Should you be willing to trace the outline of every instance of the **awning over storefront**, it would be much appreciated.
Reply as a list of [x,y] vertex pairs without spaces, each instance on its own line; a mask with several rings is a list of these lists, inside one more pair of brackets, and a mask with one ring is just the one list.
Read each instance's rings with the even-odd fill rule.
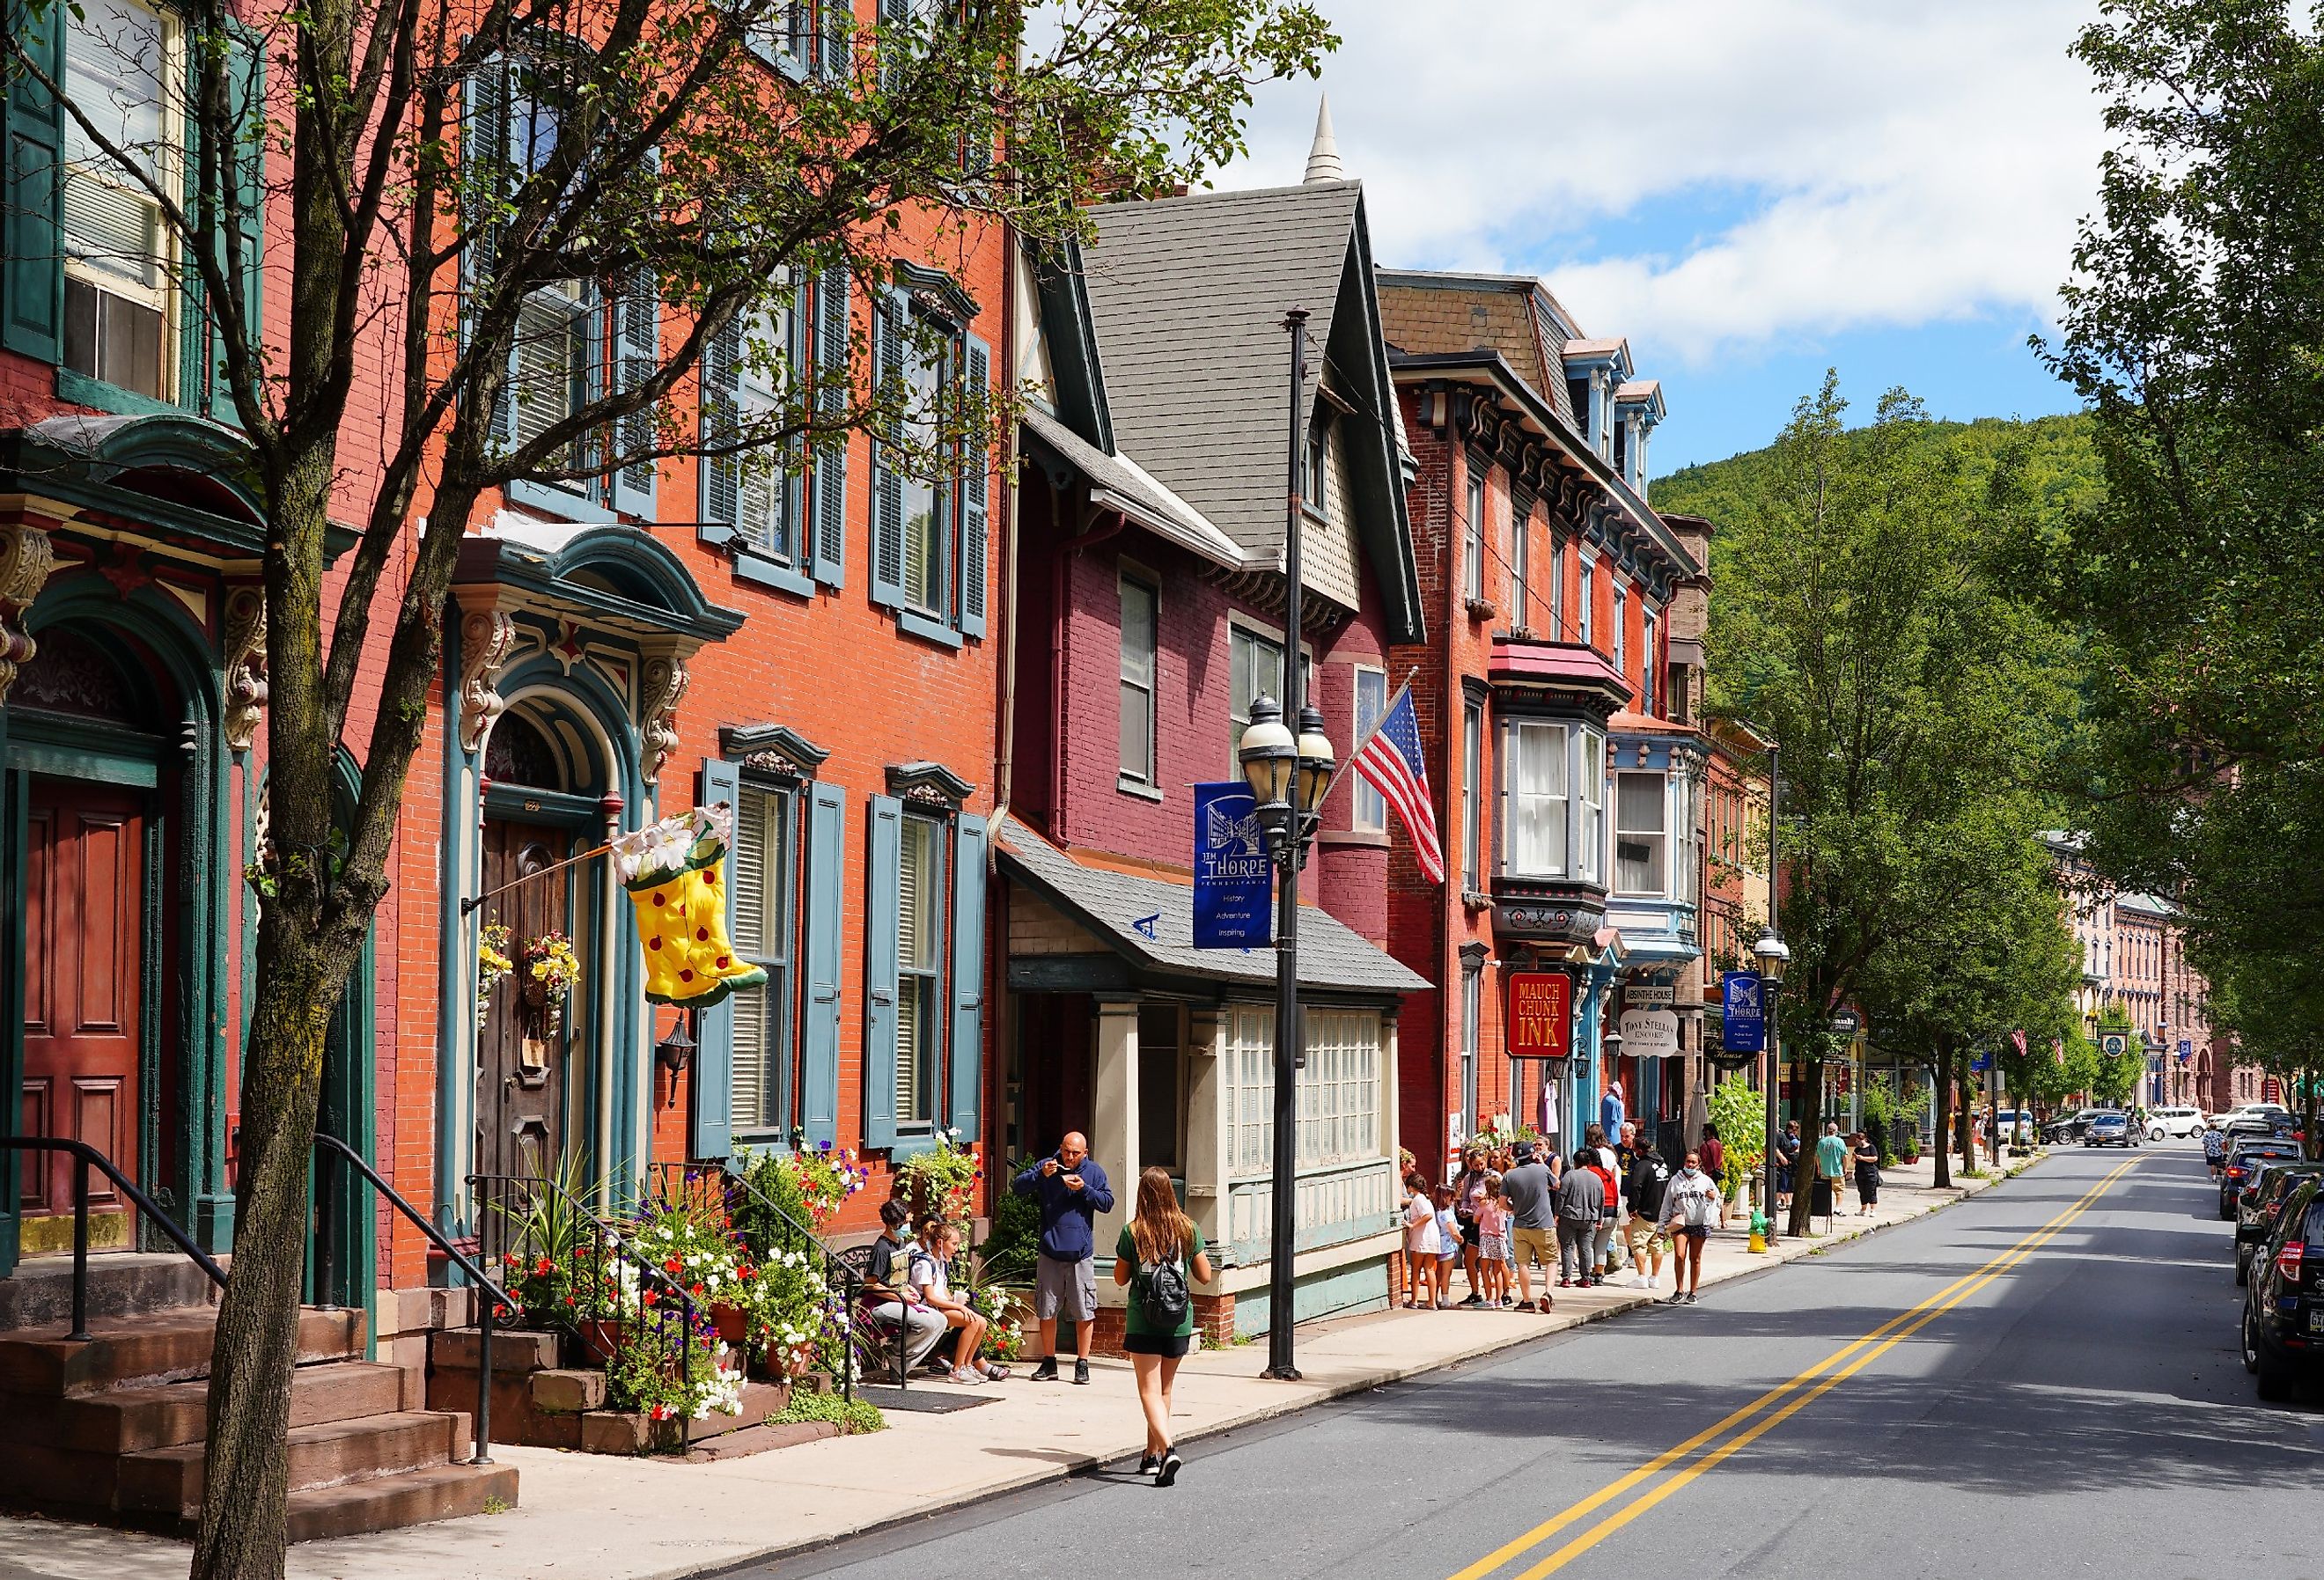
[[[1147,875],[1077,861],[1012,818],[1003,818],[993,833],[1004,873],[1025,885],[1087,937],[1085,950],[1060,938],[1040,954],[1010,950],[1010,985],[1021,991],[1081,991],[1130,984],[1138,975],[1207,978],[1254,987],[1274,984],[1277,960],[1273,949],[1197,950],[1192,943],[1192,883],[1158,874]],[[1429,983],[1321,909],[1305,909],[1300,917],[1299,956],[1303,987],[1377,997],[1393,997],[1429,988]]]

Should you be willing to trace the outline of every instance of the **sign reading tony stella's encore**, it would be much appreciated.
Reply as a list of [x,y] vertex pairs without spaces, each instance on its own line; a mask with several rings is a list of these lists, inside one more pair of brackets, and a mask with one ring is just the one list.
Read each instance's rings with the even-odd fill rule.
[[1506,1053],[1510,1058],[1565,1058],[1571,1057],[1572,982],[1563,973],[1531,971],[1511,973],[1507,976]]

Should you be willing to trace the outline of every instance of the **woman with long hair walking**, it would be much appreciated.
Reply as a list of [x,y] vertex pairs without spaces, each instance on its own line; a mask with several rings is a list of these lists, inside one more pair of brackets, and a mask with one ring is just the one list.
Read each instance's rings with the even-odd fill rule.
[[1135,1215],[1120,1232],[1114,1273],[1116,1283],[1129,1289],[1124,1346],[1135,1368],[1139,1395],[1147,1427],[1147,1450],[1140,1463],[1140,1474],[1156,1473],[1157,1486],[1172,1486],[1182,1463],[1167,1435],[1173,1388],[1179,1363],[1190,1350],[1194,1324],[1192,1284],[1211,1282],[1213,1273],[1200,1230],[1180,1207],[1166,1169],[1155,1166],[1139,1175],[1135,1200]]

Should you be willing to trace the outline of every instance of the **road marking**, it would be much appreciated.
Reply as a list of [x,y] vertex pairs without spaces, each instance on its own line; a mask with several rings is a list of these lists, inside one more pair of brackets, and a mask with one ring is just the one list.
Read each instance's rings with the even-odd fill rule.
[[1678,1445],[1457,1572],[1450,1580],[1480,1580],[1540,1547],[1545,1539],[1658,1475],[1761,1412],[1797,1393],[1790,1401],[1658,1486],[1586,1529],[1523,1573],[1517,1580],[1540,1580],[1777,1425],[1998,1278],[2082,1215],[2104,1191],[2143,1160],[2132,1157],[2104,1177],[2073,1205],[1979,1268]]

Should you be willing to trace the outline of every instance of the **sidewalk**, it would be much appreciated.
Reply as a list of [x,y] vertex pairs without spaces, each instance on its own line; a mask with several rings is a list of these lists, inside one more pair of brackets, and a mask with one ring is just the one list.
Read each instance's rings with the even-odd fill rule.
[[[1142,1451],[1144,1431],[1128,1363],[1096,1361],[1091,1386],[1028,1383],[1022,1365],[1007,1383],[972,1391],[995,1402],[944,1415],[890,1411],[887,1432],[818,1441],[747,1458],[696,1465],[511,1447],[494,1453],[521,1470],[521,1506],[503,1513],[292,1548],[287,1573],[298,1580],[675,1580],[985,1499]],[[1497,1311],[1385,1312],[1310,1326],[1299,1333],[1300,1383],[1266,1381],[1264,1342],[1191,1355],[1180,1373],[1175,1408],[1182,1444],[1513,1346],[1639,1307],[1670,1289],[1667,1268],[1660,1291],[1606,1288],[1557,1293],[1554,1316]],[[140,1580],[184,1573],[185,1544],[85,1527],[0,1518],[0,1580]],[[1998,1182],[1991,1176],[1939,1193],[1926,1160],[1886,1172],[1877,1217],[1836,1219],[1834,1232],[1803,1242],[1784,1239],[1773,1255],[1752,1255],[1739,1229],[1715,1233],[1703,1260],[1705,1286],[1736,1279],[1917,1216]],[[1191,1455],[1187,1480],[1199,1486],[1200,1452]]]

